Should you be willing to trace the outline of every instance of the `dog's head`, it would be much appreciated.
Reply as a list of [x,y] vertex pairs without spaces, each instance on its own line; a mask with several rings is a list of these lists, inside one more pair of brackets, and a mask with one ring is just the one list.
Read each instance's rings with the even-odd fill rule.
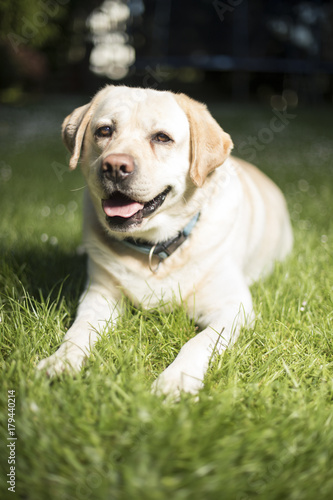
[[148,234],[151,229],[168,224],[166,214],[175,218],[182,216],[195,192],[203,186],[208,175],[226,160],[232,148],[232,142],[228,134],[223,131],[204,106],[184,95],[147,89],[107,86],[96,95],[89,104],[76,109],[63,122],[63,140],[71,153],[70,168],[74,169],[81,158],[82,169],[88,184],[91,198],[100,221],[111,233],[136,235]]

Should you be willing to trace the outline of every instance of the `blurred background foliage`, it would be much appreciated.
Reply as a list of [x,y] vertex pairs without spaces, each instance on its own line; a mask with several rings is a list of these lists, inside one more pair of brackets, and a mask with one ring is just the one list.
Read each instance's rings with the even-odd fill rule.
[[79,93],[90,94],[105,83],[115,82],[157,88],[187,91],[195,96],[206,95],[243,100],[269,101],[272,95],[291,90],[296,98],[305,102],[332,102],[333,88],[333,3],[328,0],[186,0],[179,2],[168,0],[0,0],[0,57],[3,62],[0,77],[0,103],[16,103],[29,96],[50,93]]
[[[12,43],[14,50],[19,43],[28,44],[34,47],[43,47],[48,41],[61,37],[60,21],[65,16],[68,11],[65,7],[57,3],[52,4],[44,3],[44,13],[41,9],[41,2],[38,0],[0,0],[0,9],[1,15],[0,20],[1,34],[4,38],[7,36],[9,42]],[[46,19],[47,13],[49,17]]]
[[[4,63],[0,77],[1,101],[6,102],[14,102],[22,98],[23,93],[35,93],[66,90],[66,83],[62,86],[61,81],[62,76],[68,77],[63,70],[71,71],[71,61],[69,55],[69,51],[75,41],[75,34],[79,31],[79,38],[84,44],[85,34],[85,19],[90,8],[91,2],[86,2],[62,0],[12,0],[14,1],[0,0],[0,55]],[[85,3],[86,7],[80,8]],[[69,85],[67,90],[71,90]]]

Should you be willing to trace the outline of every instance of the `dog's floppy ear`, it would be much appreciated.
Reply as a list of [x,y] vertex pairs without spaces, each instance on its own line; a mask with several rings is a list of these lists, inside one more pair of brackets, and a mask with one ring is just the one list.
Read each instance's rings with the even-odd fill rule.
[[62,139],[72,155],[69,164],[71,170],[75,170],[80,157],[84,136],[88,125],[97,106],[106,93],[108,93],[112,85],[108,85],[97,93],[90,103],[75,109],[71,114],[67,116],[62,125]]
[[91,103],[88,104],[75,109],[71,114],[66,117],[62,125],[62,135],[63,141],[69,151],[72,154],[69,165],[71,170],[75,169],[79,160],[84,136],[86,129],[91,117]]
[[232,150],[233,144],[229,134],[225,133],[211,115],[204,104],[202,104],[190,98],[184,94],[175,94],[175,98],[177,102],[186,114],[190,125],[190,153],[191,157],[190,176],[192,180],[197,187],[202,187],[207,175],[224,162]]

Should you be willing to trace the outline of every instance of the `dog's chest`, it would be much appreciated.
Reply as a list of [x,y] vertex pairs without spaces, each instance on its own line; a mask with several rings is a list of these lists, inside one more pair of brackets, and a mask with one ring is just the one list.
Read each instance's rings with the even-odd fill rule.
[[155,273],[148,269],[145,273],[136,273],[135,271],[124,268],[113,269],[113,273],[115,277],[120,284],[123,293],[136,305],[140,304],[145,307],[154,307],[170,301],[179,303],[187,300],[189,296],[194,294],[195,289],[195,285],[197,281],[196,276],[199,272],[192,269],[190,278],[187,265],[170,273],[163,273],[163,263],[160,269]]

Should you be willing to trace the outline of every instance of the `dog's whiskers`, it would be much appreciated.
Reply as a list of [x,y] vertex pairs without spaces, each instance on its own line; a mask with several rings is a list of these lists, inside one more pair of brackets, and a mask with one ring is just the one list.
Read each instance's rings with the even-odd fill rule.
[[88,186],[86,185],[83,186],[78,188],[73,189],[69,190],[72,192],[76,192],[84,189]]

